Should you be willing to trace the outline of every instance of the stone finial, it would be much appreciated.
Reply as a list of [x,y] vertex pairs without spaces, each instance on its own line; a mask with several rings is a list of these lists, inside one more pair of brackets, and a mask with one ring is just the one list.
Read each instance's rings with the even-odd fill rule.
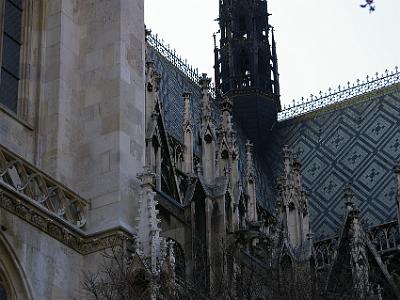
[[396,176],[396,194],[395,199],[397,210],[397,220],[399,225],[400,223],[400,161],[398,162],[397,162],[395,167],[394,168],[394,172]]
[[200,87],[201,85],[202,92],[208,94],[209,86],[211,82],[211,78],[207,77],[207,73],[203,73],[202,76],[199,81]]
[[193,138],[192,121],[191,104],[190,100],[191,94],[190,92],[184,92],[182,96],[183,96],[184,100],[184,118],[183,123],[184,141],[183,162],[182,170],[186,173],[193,173]]
[[246,153],[246,170],[247,176],[254,176],[254,166],[253,153],[254,145],[248,140],[247,140],[245,145]]
[[233,104],[232,100],[229,97],[225,96],[224,96],[220,104],[221,111],[224,112],[230,112],[228,113],[232,114]]
[[151,171],[151,167],[147,166],[145,166],[143,172],[138,174],[137,177],[142,183],[141,186],[144,187],[149,187],[153,188],[154,186],[155,180],[157,175],[153,172]]
[[153,61],[150,61],[146,62],[146,85],[147,91],[151,92],[155,91],[154,92],[160,91],[159,90],[161,79],[161,75],[155,70],[154,63]]
[[353,216],[359,215],[358,214],[358,209],[356,209],[353,200],[354,195],[352,189],[352,188],[350,183],[348,183],[345,188],[344,191],[344,198],[346,207],[348,212],[352,212]]
[[201,86],[202,94],[201,105],[201,117],[203,124],[208,123],[211,119],[211,102],[209,97],[209,93],[208,93],[211,80],[212,79],[208,78],[206,73],[203,73],[202,77],[199,82]]
[[283,150],[283,156],[285,159],[290,158],[291,154],[291,152],[288,146],[289,145],[284,145]]
[[295,159],[293,162],[293,170],[299,172],[300,172],[301,167],[301,163],[299,161]]
[[352,209],[354,204],[353,201],[353,194],[352,189],[350,184],[347,184],[344,190],[344,196],[346,207],[350,208],[352,208],[348,210],[350,210]]
[[395,174],[400,174],[400,162],[399,160],[396,164],[396,167],[395,165],[394,170]]
[[191,100],[191,94],[192,93],[184,91],[186,92],[183,92],[182,96],[184,100],[184,126],[185,126],[191,123]]
[[284,184],[284,180],[282,176],[279,176],[276,181],[276,188],[279,189],[277,190],[281,192],[283,189]]

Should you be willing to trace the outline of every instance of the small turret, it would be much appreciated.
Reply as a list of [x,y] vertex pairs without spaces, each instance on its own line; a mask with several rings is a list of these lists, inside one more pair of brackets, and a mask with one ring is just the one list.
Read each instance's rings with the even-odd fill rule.
[[183,123],[184,143],[184,153],[183,172],[192,174],[194,172],[193,159],[193,129],[191,109],[191,93],[185,91],[182,96],[184,100],[184,119]]
[[280,208],[280,218],[283,223],[283,227],[286,232],[287,237],[290,243],[294,248],[306,242],[310,235],[309,216],[307,193],[302,189],[301,174],[301,163],[292,157],[294,156],[286,145],[283,150],[283,174],[279,179],[278,184],[278,188],[280,196],[279,202]]
[[202,92],[201,107],[201,135],[202,150],[201,159],[202,173],[204,178],[206,182],[210,183],[214,181],[216,174],[215,167],[215,153],[216,137],[214,125],[212,121],[211,112],[211,101],[209,95],[209,90],[211,79],[207,78],[207,74],[203,74],[202,78],[201,78],[199,83],[201,87]]
[[161,190],[161,140],[158,125],[159,113],[160,115],[159,106],[159,96],[160,74],[155,70],[153,62],[146,62],[146,95],[145,93],[146,110],[145,114],[146,116],[145,122],[146,126],[145,139],[146,148],[145,163],[148,168],[157,175],[155,179],[157,189]]
[[358,299],[369,299],[370,294],[369,271],[370,268],[367,253],[366,236],[364,231],[361,226],[359,218],[359,210],[355,206],[353,202],[353,192],[350,184],[348,184],[345,189],[344,194],[344,198],[350,224],[350,254],[351,260],[352,276],[357,300]]
[[253,143],[252,145],[248,139],[245,146],[246,148],[246,192],[248,197],[247,208],[247,222],[255,222],[258,220],[257,213],[257,204],[256,193],[255,178],[255,174],[253,158]]
[[226,211],[226,215],[231,217],[227,218],[227,228],[230,232],[235,230],[238,228],[239,220],[238,209],[240,193],[239,186],[239,161],[238,150],[236,142],[236,132],[233,127],[232,120],[232,100],[225,96],[220,103],[222,125],[218,128],[217,139],[218,148],[217,153],[217,168],[218,176],[226,177],[228,184],[228,191],[229,197],[225,197],[226,205],[225,209]]

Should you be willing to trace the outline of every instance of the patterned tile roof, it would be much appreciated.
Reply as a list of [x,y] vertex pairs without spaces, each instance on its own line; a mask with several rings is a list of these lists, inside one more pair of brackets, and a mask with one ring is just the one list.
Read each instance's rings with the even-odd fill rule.
[[[274,134],[269,158],[272,164],[278,160],[280,156],[279,151],[284,144],[288,144],[293,150],[302,163],[302,171],[304,187],[310,192],[310,201],[312,228],[319,238],[332,235],[337,231],[344,215],[343,190],[345,183],[352,182],[356,203],[361,211],[363,217],[371,226],[392,220],[395,216],[395,185],[393,169],[396,161],[400,159],[400,85],[397,84],[341,103],[336,106],[326,108],[310,114],[306,114],[285,122],[281,122]],[[279,174],[279,168],[276,164],[274,178]]]

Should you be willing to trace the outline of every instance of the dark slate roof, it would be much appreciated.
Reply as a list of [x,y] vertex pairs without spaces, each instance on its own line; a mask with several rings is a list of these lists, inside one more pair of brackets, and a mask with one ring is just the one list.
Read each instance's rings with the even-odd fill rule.
[[[158,52],[150,46],[147,46],[146,61],[153,61],[157,70],[161,74],[160,91],[160,100],[163,107],[165,124],[169,134],[179,141],[183,143],[183,132],[182,128],[184,105],[182,95],[183,92],[188,91],[192,93],[191,101],[192,105],[192,112],[194,127],[194,136],[195,140],[194,151],[196,155],[200,156],[200,135],[199,137],[200,124],[201,90],[199,86],[187,77]],[[257,181],[256,183],[257,191],[257,198],[261,206],[271,211],[273,207],[273,194],[270,187],[270,176],[265,174],[267,169],[265,166],[264,152],[262,155],[255,155],[255,169]],[[239,170],[243,181],[245,173],[245,144],[247,140],[244,133],[237,126],[236,129],[238,138],[239,154],[240,158],[239,165]],[[213,113],[212,117],[216,128],[220,125],[220,110],[216,100],[212,102]]]
[[[194,125],[195,150],[196,155],[200,155],[199,142],[200,121],[201,101],[201,90],[199,86],[188,78],[177,68],[150,46],[147,46],[146,60],[154,62],[156,70],[160,73],[161,77],[160,88],[160,98],[163,108],[165,118],[164,118],[168,132],[168,133],[179,141],[183,142],[183,131],[182,127],[183,119],[184,105],[182,96],[183,92],[188,92],[192,93],[191,99],[193,123]],[[213,118],[215,124],[219,124],[219,109],[217,103],[213,102],[212,104],[213,110]]]
[[[344,217],[343,190],[346,183],[352,182],[356,200],[364,221],[368,220],[370,226],[389,221],[395,217],[394,195],[395,191],[393,168],[396,161],[400,159],[400,100],[399,85],[394,85],[305,114],[289,120],[280,122],[274,129],[267,148],[255,153],[255,159],[257,198],[261,206],[272,212],[277,198],[276,181],[282,169],[281,151],[284,145],[288,144],[302,164],[303,185],[310,194],[309,200],[311,219],[311,226],[317,240],[335,235]],[[183,138],[182,124],[183,118],[183,104],[182,93],[189,90],[192,94],[192,111],[195,128],[195,154],[200,155],[199,140],[200,108],[201,88],[188,78],[159,53],[149,46],[147,53],[147,59],[155,62],[156,69],[161,73],[160,99],[162,101],[168,133],[182,142]],[[238,143],[241,157],[239,167],[243,179],[245,169],[244,146],[247,138],[240,128],[236,128],[238,133]],[[219,111],[217,103],[213,103],[213,118],[217,127],[219,123]]]
[[355,196],[356,204],[360,209],[363,220],[369,221],[369,226],[389,221],[395,218],[395,180],[393,168],[400,157],[400,98],[399,85],[394,85],[371,93],[342,102],[335,106],[325,108],[315,112],[303,115],[291,120],[281,122],[275,132],[273,141],[270,145],[269,157],[275,179],[279,172],[280,151],[285,144],[289,145],[302,163],[303,184],[310,194],[309,201],[312,227],[317,239],[334,235],[342,223],[344,213],[343,190],[346,183],[351,182]]

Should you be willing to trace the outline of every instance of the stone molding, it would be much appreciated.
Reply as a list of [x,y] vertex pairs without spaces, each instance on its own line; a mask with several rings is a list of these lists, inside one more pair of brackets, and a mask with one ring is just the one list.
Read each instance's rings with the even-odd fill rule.
[[126,242],[128,246],[133,249],[134,243],[133,235],[121,228],[114,229],[107,231],[90,235],[86,234],[81,230],[72,226],[58,217],[53,213],[46,210],[28,199],[17,194],[15,191],[9,190],[0,184],[0,207],[12,214],[27,222],[46,234],[55,239],[79,253],[85,255],[100,251],[108,248],[112,246],[122,244]]
[[56,181],[49,176],[0,144],[0,184],[8,189],[12,190],[28,198],[44,209],[55,213],[58,217],[79,228],[84,228],[87,218],[89,206],[89,202],[70,190],[62,184]]
[[[0,144],[0,207],[27,222],[48,235],[83,255],[89,254],[95,252],[120,244],[127,242],[127,246],[134,246],[134,236],[123,228],[117,228],[94,234],[87,234],[83,229],[87,218],[89,203],[70,190],[4,147]],[[71,210],[77,214],[68,213],[68,210]]]

